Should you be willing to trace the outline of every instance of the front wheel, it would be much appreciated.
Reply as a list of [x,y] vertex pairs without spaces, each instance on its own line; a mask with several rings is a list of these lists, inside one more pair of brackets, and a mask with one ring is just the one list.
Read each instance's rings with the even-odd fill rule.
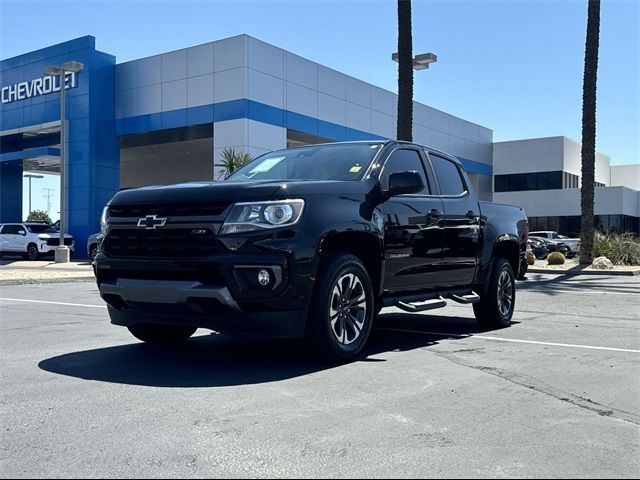
[[342,361],[352,359],[362,351],[370,333],[375,310],[372,282],[363,264],[357,257],[347,254],[334,254],[327,258],[320,270],[316,283],[307,326],[306,339],[313,349],[324,358]]
[[160,344],[167,345],[185,343],[193,334],[198,329],[191,327],[186,327],[166,325],[150,324],[140,324],[127,327],[136,338],[146,343],[153,344]]
[[512,268],[509,262],[503,258],[497,258],[494,263],[486,292],[481,301],[473,305],[475,315],[478,322],[482,325],[494,328],[502,328],[510,326],[514,310],[516,297],[515,280]]
[[39,253],[36,245],[32,243],[28,245],[27,250],[26,256],[29,261],[34,261],[38,259],[39,257]]

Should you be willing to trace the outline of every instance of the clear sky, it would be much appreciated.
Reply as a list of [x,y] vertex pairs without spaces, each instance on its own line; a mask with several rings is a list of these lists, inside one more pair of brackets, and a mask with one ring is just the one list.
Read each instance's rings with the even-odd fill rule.
[[[493,129],[494,141],[562,135],[581,140],[581,104],[587,0],[557,0],[551,1],[413,0],[414,53],[435,52],[439,63],[415,74],[415,100]],[[114,55],[121,62],[191,46],[242,33],[246,33],[300,55],[392,91],[397,91],[397,66],[389,57],[397,48],[397,13],[395,0],[200,1],[186,0],[158,1],[58,1],[0,0],[0,58],[7,58],[87,34],[95,36],[98,49]],[[640,0],[602,0],[601,37],[598,84],[597,149],[611,157],[613,164],[640,163]]]

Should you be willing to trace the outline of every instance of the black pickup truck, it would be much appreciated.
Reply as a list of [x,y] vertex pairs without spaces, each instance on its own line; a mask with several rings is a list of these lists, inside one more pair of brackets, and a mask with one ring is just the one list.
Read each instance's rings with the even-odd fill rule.
[[510,325],[515,303],[515,281],[526,249],[527,219],[521,208],[477,201],[469,179],[459,162],[450,155],[410,143],[390,141],[386,142],[351,142],[307,146],[271,152],[255,159],[222,182],[196,183],[142,188],[118,192],[103,211],[101,242],[94,266],[98,285],[113,324],[127,326],[133,335],[146,342],[171,343],[185,341],[200,327],[232,335],[303,337],[321,354],[336,359],[351,359],[363,349],[376,316],[383,307],[392,306],[414,313],[445,306],[448,300],[472,305],[478,322],[497,328]]

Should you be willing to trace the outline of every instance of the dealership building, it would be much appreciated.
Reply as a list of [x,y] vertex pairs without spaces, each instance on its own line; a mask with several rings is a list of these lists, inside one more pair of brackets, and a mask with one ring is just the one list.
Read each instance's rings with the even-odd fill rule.
[[[79,255],[84,254],[83,240],[99,229],[100,210],[118,189],[160,184],[221,179],[225,172],[220,163],[225,148],[255,156],[284,147],[329,141],[395,138],[397,95],[246,35],[239,36],[119,64],[114,56],[95,49],[95,38],[87,36],[0,61],[0,222],[16,222],[22,218],[22,172],[60,172],[60,124],[59,81],[43,74],[44,68],[72,60],[85,64],[82,72],[68,75],[64,83],[67,96],[68,205],[67,218],[70,231],[78,239]],[[540,165],[540,156],[523,158],[517,150],[528,151],[524,144],[509,147],[510,142],[494,144],[491,129],[416,102],[414,106],[414,141],[453,154],[463,163],[481,199],[521,204],[536,217],[576,216],[575,210],[533,209],[539,200],[530,200],[531,192],[527,189],[502,191],[503,178],[493,177],[534,172],[562,172],[576,176],[571,154],[552,149],[555,165]],[[605,214],[630,216],[630,224],[637,232],[640,200],[637,187],[622,190]],[[606,175],[598,177],[606,190],[614,180],[625,186],[634,175],[613,173],[606,158]],[[576,190],[574,179],[563,174],[559,189]]]

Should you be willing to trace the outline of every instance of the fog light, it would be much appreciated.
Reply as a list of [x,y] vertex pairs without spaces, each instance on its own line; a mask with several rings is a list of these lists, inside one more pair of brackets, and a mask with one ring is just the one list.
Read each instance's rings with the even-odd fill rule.
[[263,269],[259,271],[258,276],[258,280],[259,284],[263,286],[267,286],[269,284],[270,280],[270,275],[268,271],[264,269]]

